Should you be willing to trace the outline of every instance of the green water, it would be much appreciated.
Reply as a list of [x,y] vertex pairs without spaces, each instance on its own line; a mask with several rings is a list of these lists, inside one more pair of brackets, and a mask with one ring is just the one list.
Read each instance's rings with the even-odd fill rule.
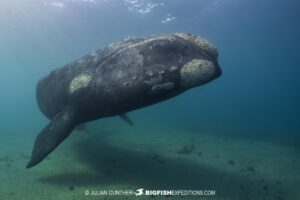
[[[225,0],[212,1],[200,0],[156,0],[98,0],[93,1],[73,0],[11,0],[2,0],[0,4],[0,193],[0,199],[73,199],[129,199],[140,198],[149,199],[149,196],[86,196],[84,191],[101,190],[173,189],[216,190],[216,195],[201,197],[205,199],[275,199],[296,200],[300,198],[298,187],[300,183],[300,139],[300,95],[299,88],[300,4],[295,0],[282,1],[276,0],[251,1]],[[187,32],[201,36],[215,44],[219,51],[219,62],[223,71],[222,77],[206,85],[193,89],[182,95],[162,103],[129,113],[136,126],[132,127],[117,118],[101,119],[87,125],[87,131],[76,131],[44,162],[32,169],[26,171],[25,166],[29,159],[35,137],[49,121],[39,110],[35,98],[35,88],[38,81],[52,70],[79,58],[87,53],[129,36],[146,37],[152,35],[168,34],[174,32]],[[183,196],[184,200],[200,196]],[[155,199],[165,199],[164,195]],[[182,199],[178,195],[172,199]]]

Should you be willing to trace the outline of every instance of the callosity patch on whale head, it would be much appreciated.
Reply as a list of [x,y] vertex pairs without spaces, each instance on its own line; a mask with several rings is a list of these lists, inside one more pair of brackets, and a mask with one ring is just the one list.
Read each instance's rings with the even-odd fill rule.
[[87,73],[83,73],[77,76],[72,80],[70,84],[69,89],[70,94],[72,94],[77,91],[81,89],[85,88],[89,86],[92,80],[92,76]]
[[210,43],[205,39],[198,36],[194,36],[189,34],[183,33],[175,33],[174,35],[179,37],[192,43],[204,50],[210,55],[216,58],[217,56],[218,58],[218,51],[216,47]]
[[193,60],[185,64],[180,71],[181,83],[182,87],[193,87],[202,84],[211,80],[215,73],[215,68],[214,64],[210,61],[198,59],[193,59]]

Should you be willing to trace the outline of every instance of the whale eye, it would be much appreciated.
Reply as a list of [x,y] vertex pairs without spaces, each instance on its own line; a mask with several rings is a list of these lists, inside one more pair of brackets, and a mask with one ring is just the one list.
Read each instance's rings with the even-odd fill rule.
[[215,71],[215,67],[213,63],[209,61],[205,60],[197,59],[195,59],[185,64],[180,71],[181,82],[182,86],[187,87],[193,87],[207,82],[211,80],[214,75]]
[[74,78],[71,82],[69,87],[69,91],[71,94],[81,89],[89,86],[92,80],[92,76],[86,73],[83,73],[79,75]]

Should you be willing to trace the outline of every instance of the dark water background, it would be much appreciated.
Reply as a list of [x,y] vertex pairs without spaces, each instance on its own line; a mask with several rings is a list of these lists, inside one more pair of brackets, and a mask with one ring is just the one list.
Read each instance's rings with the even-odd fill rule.
[[[138,126],[147,129],[163,128],[181,130],[193,130],[220,135],[227,135],[247,139],[275,141],[287,145],[299,145],[300,121],[300,64],[300,3],[296,0],[225,0],[213,1],[209,0],[129,1],[114,0],[108,1],[63,1],[5,0],[0,2],[0,133],[13,137],[26,137],[36,133],[46,124],[47,120],[39,111],[35,99],[35,89],[37,81],[54,69],[81,57],[87,53],[128,36],[144,37],[154,34],[166,34],[176,32],[187,32],[202,36],[217,46],[220,54],[219,61],[224,73],[221,78],[207,85],[192,90],[171,100],[129,114]],[[107,119],[104,124],[99,121],[99,126],[117,126],[123,122]],[[162,23],[168,16],[170,21]],[[146,5],[150,6],[148,13]]]

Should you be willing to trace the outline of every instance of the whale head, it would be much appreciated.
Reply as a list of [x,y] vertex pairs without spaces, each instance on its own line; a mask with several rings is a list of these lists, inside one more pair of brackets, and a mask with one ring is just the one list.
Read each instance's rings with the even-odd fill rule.
[[184,91],[191,88],[205,84],[221,76],[222,71],[218,63],[218,52],[215,46],[211,44],[205,39],[190,34],[182,33],[173,34],[162,36],[154,36],[141,41],[129,46],[129,48],[137,48],[140,56],[141,55],[142,59],[139,59],[144,70],[146,83],[151,86],[152,90],[164,91],[169,90]]

